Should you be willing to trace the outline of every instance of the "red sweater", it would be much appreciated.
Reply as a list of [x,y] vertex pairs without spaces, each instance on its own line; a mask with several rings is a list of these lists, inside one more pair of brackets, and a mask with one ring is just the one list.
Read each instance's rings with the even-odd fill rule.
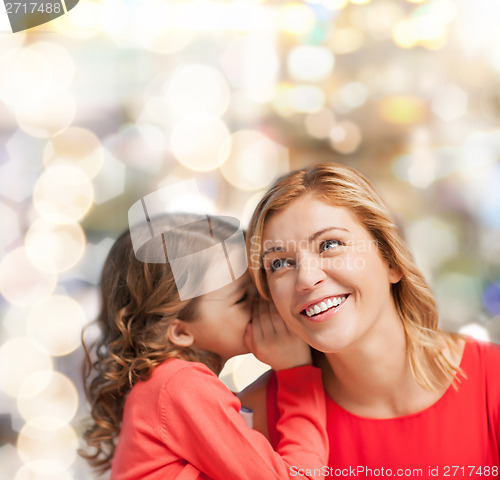
[[125,404],[122,426],[112,466],[111,480],[163,480],[178,479],[261,480],[288,479],[292,466],[323,466],[328,458],[328,446],[325,427],[326,422],[324,397],[320,370],[310,365],[277,372],[277,403],[281,412],[275,426],[281,435],[276,453],[264,436],[248,427],[239,413],[241,404],[238,398],[203,364],[175,359],[169,359],[155,369],[150,379],[137,383],[132,389]]
[[[461,367],[467,376],[458,386],[458,392],[451,386],[437,402],[420,412],[391,419],[373,419],[356,416],[343,409],[325,394],[327,402],[327,427],[330,444],[330,476],[341,478],[365,478],[397,476],[415,478],[474,478],[484,480],[499,478],[500,430],[500,346],[468,339],[461,362]],[[275,381],[272,376],[268,386],[268,423],[272,444],[277,442],[276,419]]]

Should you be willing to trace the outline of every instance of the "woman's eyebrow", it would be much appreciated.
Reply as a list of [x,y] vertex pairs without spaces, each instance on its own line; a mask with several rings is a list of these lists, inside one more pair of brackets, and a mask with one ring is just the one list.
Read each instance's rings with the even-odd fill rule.
[[317,232],[316,232],[309,237],[308,238],[308,242],[312,242],[315,240],[324,233],[325,233],[332,230],[339,230],[347,232],[350,232],[347,228],[335,226],[330,226],[332,227],[327,227]]
[[278,251],[282,252],[286,250],[281,246],[277,245],[279,246],[275,246],[268,249],[262,254],[261,259],[262,260],[263,260],[265,256],[269,253]]

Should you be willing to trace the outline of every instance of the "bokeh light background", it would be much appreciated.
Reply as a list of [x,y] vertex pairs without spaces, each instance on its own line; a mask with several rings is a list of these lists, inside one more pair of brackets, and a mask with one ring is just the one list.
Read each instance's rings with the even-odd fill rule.
[[[98,307],[96,288],[102,263],[114,239],[127,225],[127,209],[139,198],[175,181],[196,178],[201,196],[178,198],[180,208],[237,216],[245,226],[260,196],[279,174],[320,161],[336,161],[356,167],[374,181],[398,216],[419,263],[437,294],[443,327],[500,342],[500,7],[498,0],[312,0],[308,1],[82,0],[77,7],[59,19],[24,33],[0,35],[0,314],[0,480],[93,478],[88,467],[75,454],[87,409],[81,387],[80,329],[95,317]],[[252,380],[263,368],[245,356],[232,361],[222,377],[236,390]],[[99,333],[90,327],[89,339]]]

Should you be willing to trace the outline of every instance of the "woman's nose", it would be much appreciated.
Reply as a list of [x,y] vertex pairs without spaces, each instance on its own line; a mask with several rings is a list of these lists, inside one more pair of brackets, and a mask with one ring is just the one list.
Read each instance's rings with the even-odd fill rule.
[[305,256],[300,259],[297,268],[297,277],[296,286],[297,290],[311,290],[325,279],[326,275],[321,267],[320,260],[314,257]]

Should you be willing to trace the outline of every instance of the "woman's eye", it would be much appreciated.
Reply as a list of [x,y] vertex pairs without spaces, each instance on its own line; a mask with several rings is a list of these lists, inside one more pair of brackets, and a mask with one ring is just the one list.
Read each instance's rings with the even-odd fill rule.
[[275,272],[286,266],[290,266],[290,259],[276,258],[272,260],[270,264],[270,268],[271,272]]
[[337,240],[325,240],[327,241],[323,241],[320,245],[320,249],[322,252],[326,251],[331,250],[343,244],[341,242]]

